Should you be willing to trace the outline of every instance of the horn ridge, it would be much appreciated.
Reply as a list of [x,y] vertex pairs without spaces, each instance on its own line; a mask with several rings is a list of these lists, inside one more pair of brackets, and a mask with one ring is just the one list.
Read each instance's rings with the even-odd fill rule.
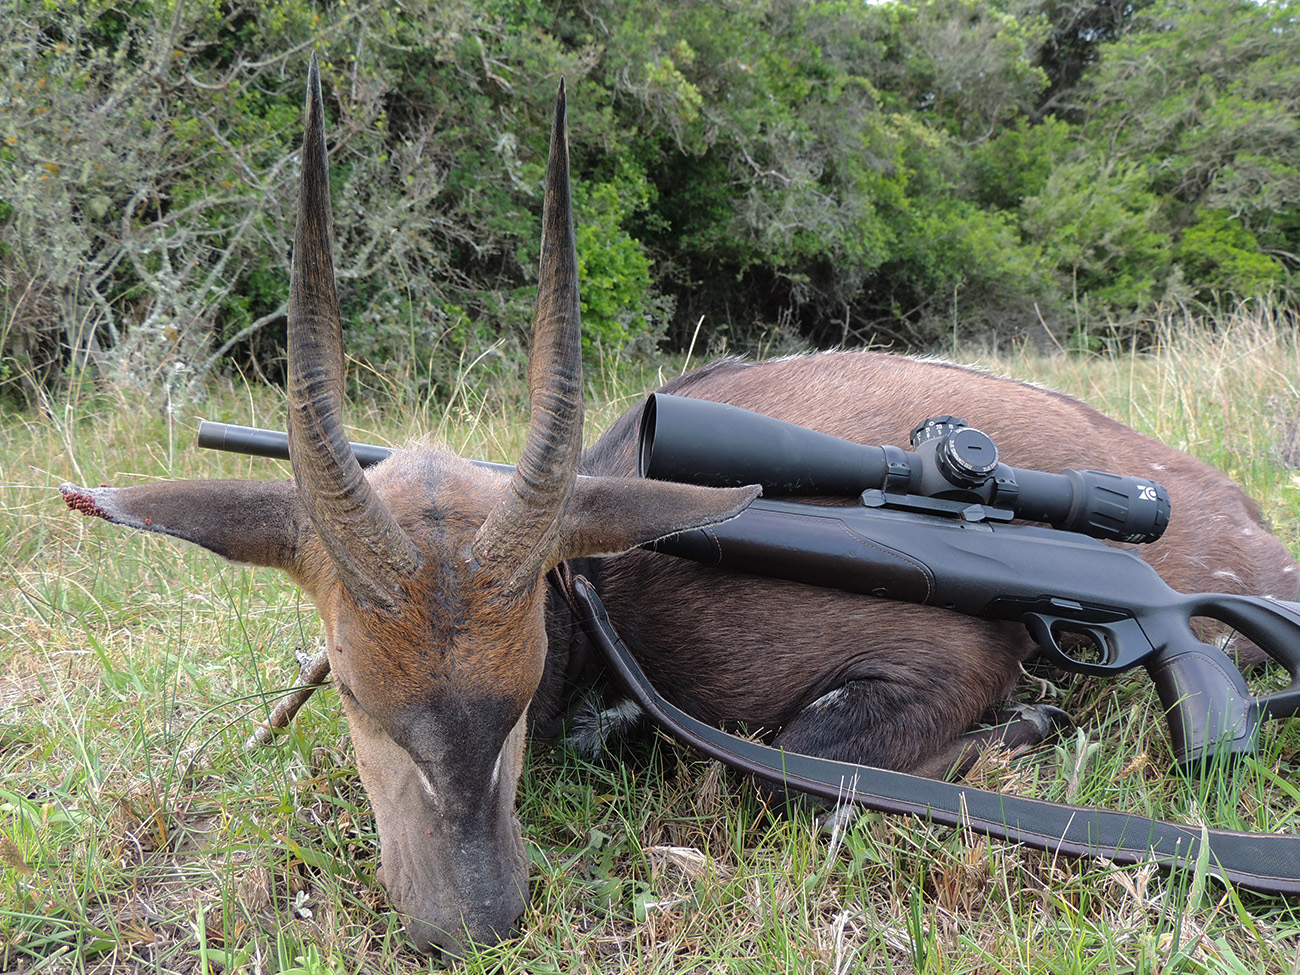
[[416,548],[369,485],[348,443],[341,419],[344,390],[344,349],[333,267],[328,158],[318,61],[313,53],[309,67],[300,192],[292,260],[288,319],[289,405],[288,430],[292,470],[310,520],[336,564],[346,586],[357,599],[390,604],[403,579],[420,565]]
[[517,584],[530,585],[553,558],[559,543],[559,520],[573,488],[582,446],[583,410],[580,304],[568,154],[566,88],[561,79],[554,112],[544,196],[538,291],[529,361],[530,425],[522,455],[510,480],[505,499],[491,513],[474,540],[475,557]]

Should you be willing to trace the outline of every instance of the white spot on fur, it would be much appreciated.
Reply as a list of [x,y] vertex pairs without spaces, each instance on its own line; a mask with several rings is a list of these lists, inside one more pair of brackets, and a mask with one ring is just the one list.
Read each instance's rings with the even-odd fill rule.
[[844,687],[839,687],[827,693],[815,700],[804,709],[803,713],[816,712],[833,706],[846,692]]
[[1212,573],[1213,577],[1216,578],[1229,579],[1239,583],[1243,582],[1240,576],[1231,570],[1221,569]]
[[588,698],[581,706],[571,722],[568,735],[565,740],[568,746],[586,757],[595,758],[602,754],[610,740],[626,736],[643,716],[640,706],[630,699],[624,699],[607,708],[602,708],[599,698]]
[[1165,465],[1158,463],[1152,463],[1150,466],[1152,470],[1157,471],[1162,471],[1166,469]]
[[423,769],[417,766],[417,770],[420,782],[422,787],[430,798],[436,798],[436,792],[432,783],[427,776]]
[[491,786],[494,790],[498,786],[501,762],[501,754],[499,753],[493,765],[491,776]]

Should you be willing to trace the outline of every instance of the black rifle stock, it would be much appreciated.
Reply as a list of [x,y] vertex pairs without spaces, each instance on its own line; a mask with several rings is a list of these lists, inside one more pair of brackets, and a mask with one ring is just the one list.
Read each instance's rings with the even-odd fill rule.
[[[1300,602],[1223,594],[1176,593],[1141,557],[1078,532],[999,522],[1010,515],[987,504],[945,501],[868,489],[856,505],[821,505],[760,498],[730,522],[673,536],[649,547],[655,551],[729,569],[943,608],[982,618],[1021,622],[1049,660],[1070,671],[1103,675],[1145,665],[1166,711],[1175,761],[1188,769],[1212,757],[1244,754],[1254,750],[1260,721],[1300,713]],[[1292,678],[1288,688],[1262,697],[1253,696],[1236,667],[1222,650],[1197,640],[1190,623],[1194,617],[1210,617],[1236,628],[1281,664]],[[200,446],[288,459],[287,437],[275,432],[203,421],[199,434]],[[1073,484],[1076,493],[1095,484],[1118,499],[1114,505],[1077,503],[1089,512],[1119,505],[1117,517],[1102,509],[1100,534],[1114,538],[1131,521],[1133,508],[1143,500],[1142,484],[1121,498],[1102,476]],[[387,457],[388,448],[354,444],[364,466]],[[764,482],[763,470],[746,470],[738,483]],[[1084,523],[1070,506],[1056,505],[1062,518]],[[769,458],[771,442],[766,433],[755,439]],[[1158,511],[1142,522],[1163,529]],[[1089,651],[1080,653],[1071,637],[1083,637]],[[885,455],[898,469],[900,447]],[[661,411],[659,437],[666,440]],[[812,480],[824,492],[825,481]]]
[[[858,506],[820,506],[759,498],[733,521],[667,538],[650,546],[656,551],[734,570],[939,607],[982,618],[1024,623],[1045,656],[1066,670],[1106,676],[1144,664],[1167,712],[1172,748],[1178,764],[1189,767],[1208,757],[1253,752],[1260,720],[1300,712],[1300,603],[1225,594],[1180,594],[1136,554],[1075,533],[1023,525],[972,523],[924,514]],[[1256,699],[1226,653],[1195,638],[1190,624],[1193,617],[1209,617],[1232,625],[1280,662],[1293,678],[1288,688]],[[1071,635],[1088,638],[1086,656],[1071,644]]]

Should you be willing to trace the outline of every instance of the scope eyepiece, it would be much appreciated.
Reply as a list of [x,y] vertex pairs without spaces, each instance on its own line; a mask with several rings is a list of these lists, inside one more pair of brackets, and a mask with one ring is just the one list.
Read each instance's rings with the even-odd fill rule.
[[1171,512],[1171,500],[1163,485],[1147,479],[1088,470],[1067,470],[1061,473],[1074,485],[1074,499],[1068,515],[1052,526],[1065,530],[1080,532],[1099,538],[1131,543],[1143,543],[1158,540],[1167,528]]

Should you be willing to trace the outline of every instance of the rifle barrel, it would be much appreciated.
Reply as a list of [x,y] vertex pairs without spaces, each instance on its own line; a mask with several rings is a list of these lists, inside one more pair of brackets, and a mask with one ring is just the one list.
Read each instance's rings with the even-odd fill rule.
[[[279,431],[206,420],[202,420],[199,427],[197,443],[198,447],[284,460],[290,460],[287,434]],[[351,448],[363,468],[377,464],[394,452],[392,448],[366,443],[350,442]],[[508,474],[513,471],[513,466],[487,461],[473,460],[474,465]]]
[[[198,435],[198,446],[207,448],[285,460],[289,460],[288,434],[267,429],[203,420],[200,424]],[[362,467],[373,466],[389,456],[391,449],[381,446],[354,442],[350,444]]]

